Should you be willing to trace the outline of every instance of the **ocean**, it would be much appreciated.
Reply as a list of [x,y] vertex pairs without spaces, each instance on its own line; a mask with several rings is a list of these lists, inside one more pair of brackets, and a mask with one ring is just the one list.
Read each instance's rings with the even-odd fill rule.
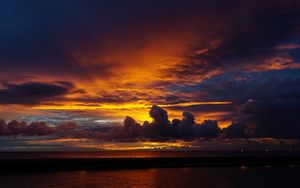
[[[272,166],[267,164],[259,166],[240,166],[186,167],[154,168],[128,169],[110,169],[94,170],[44,171],[32,171],[24,169],[20,171],[0,171],[0,188],[20,187],[25,188],[51,188],[70,187],[74,188],[89,187],[100,187],[107,188],[118,187],[122,188],[131,187],[155,187],[180,188],[189,187],[214,188],[212,187],[223,188],[236,188],[240,187],[245,188],[269,187],[272,188],[295,187],[300,188],[300,167],[296,165],[280,165]],[[0,154],[0,159],[44,159],[61,158],[65,159],[84,158],[131,158],[184,157],[189,158],[193,157],[224,156],[236,155],[239,153],[221,152],[177,152],[173,151],[163,152],[128,151],[120,152],[114,152],[4,152]],[[255,155],[263,155],[258,153]]]
[[11,173],[0,173],[0,182],[1,188],[10,188],[14,187],[21,188],[51,188],[70,187],[74,188],[89,187],[97,187],[110,188],[115,187],[119,188],[134,187],[165,187],[170,188],[177,187],[182,188],[186,187],[217,188],[236,188],[240,187],[247,188],[268,188],[266,187],[275,188],[293,187],[298,188],[300,187],[300,180],[299,176],[300,172],[300,168],[295,166],[285,166],[271,167],[265,166],[267,167],[214,167],[192,168],[168,168],[150,169],[122,170],[81,171],[69,171],[47,172],[33,172]]

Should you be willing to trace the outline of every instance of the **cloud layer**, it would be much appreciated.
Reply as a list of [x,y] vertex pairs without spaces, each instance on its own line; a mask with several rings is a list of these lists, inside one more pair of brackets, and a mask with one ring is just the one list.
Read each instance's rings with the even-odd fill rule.
[[131,139],[135,140],[146,139],[162,140],[179,139],[212,138],[247,138],[262,137],[277,138],[300,139],[300,120],[298,116],[300,109],[299,101],[291,100],[284,100],[257,101],[251,100],[241,106],[238,118],[228,127],[221,129],[218,125],[218,121],[214,120],[204,120],[201,124],[196,124],[194,115],[188,112],[182,112],[182,119],[174,119],[170,122],[167,111],[155,105],[151,107],[149,114],[153,120],[151,122],[145,121],[142,125],[136,122],[132,117],[128,116],[124,119],[123,126],[107,126],[109,127],[78,125],[73,122],[64,122],[54,125],[49,125],[44,122],[35,122],[27,123],[24,121],[19,121],[13,120],[7,123],[3,120],[0,120],[0,135],[15,135],[34,136],[51,135],[62,138],[88,138],[109,140],[112,139],[122,140]]
[[[0,28],[0,117],[6,119],[18,119],[32,121],[44,121],[50,124],[56,123],[63,119],[69,119],[79,124],[90,125],[90,129],[102,123],[115,124],[126,115],[133,117],[135,121],[128,119],[128,124],[146,124],[142,127],[134,126],[128,129],[129,135],[153,137],[155,135],[165,137],[196,137],[200,136],[213,137],[219,135],[218,126],[222,128],[234,123],[225,131],[230,138],[244,136],[245,132],[260,136],[289,137],[299,137],[295,132],[298,119],[293,115],[300,111],[297,106],[300,94],[300,65],[299,61],[300,37],[299,31],[300,15],[300,5],[298,0],[256,0],[244,2],[236,0],[212,0],[196,1],[192,0],[166,1],[162,2],[158,0],[144,1],[133,0],[124,2],[119,0],[83,1],[67,1],[26,2],[13,0],[8,2],[0,2]],[[152,105],[159,105],[165,108],[152,108],[149,118],[146,114]],[[151,123],[143,123],[144,119]],[[251,105],[246,101],[252,101]],[[285,124],[285,128],[280,127]]]
[[72,83],[68,82],[45,83],[35,82],[24,82],[26,83],[16,84],[3,84],[3,88],[1,89],[0,90],[0,103],[3,104],[16,104],[31,105],[35,105],[45,101],[48,101],[55,100],[55,98],[59,99],[59,97],[61,97],[71,92],[74,87]]

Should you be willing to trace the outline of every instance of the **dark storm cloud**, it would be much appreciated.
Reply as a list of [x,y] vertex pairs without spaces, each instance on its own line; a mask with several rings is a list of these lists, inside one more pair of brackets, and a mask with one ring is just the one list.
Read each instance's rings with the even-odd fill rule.
[[[168,33],[170,26],[192,22],[195,26],[196,31],[201,27],[200,39],[203,35],[210,40],[206,42],[199,41],[188,54],[191,63],[183,66],[189,66],[192,70],[199,69],[212,69],[229,66],[228,61],[238,57],[253,56],[254,58],[269,47],[293,34],[299,18],[298,6],[296,1],[253,1],[243,2],[235,0],[231,1],[192,1],[157,1],[139,1],[135,0],[127,1],[84,1],[80,0],[74,1],[30,1],[14,0],[1,2],[1,11],[0,54],[1,66],[2,70],[18,68],[22,66],[24,70],[47,72],[53,74],[61,73],[87,76],[89,72],[96,72],[100,75],[109,75],[116,66],[113,62],[98,62],[99,64],[86,67],[81,64],[82,59],[68,47],[71,46],[84,53],[85,59],[96,61],[91,55],[95,53],[104,55],[109,51],[121,51],[125,48],[139,49],[144,47],[147,43],[149,30],[153,35],[161,33]],[[222,43],[201,56],[192,53],[202,48],[202,44],[206,46],[221,38]],[[209,66],[204,66],[192,62],[196,59],[204,59],[210,61]],[[182,74],[190,71],[185,68]]]
[[49,3],[40,3],[36,1],[29,2],[18,0],[11,1],[1,1],[1,17],[0,21],[1,25],[1,35],[0,40],[1,42],[0,51],[1,67],[3,71],[7,69],[12,70],[23,66],[23,71],[27,70],[36,73],[36,71],[51,72],[55,74],[60,73],[65,70],[72,71],[78,71],[76,65],[76,61],[64,46],[62,42],[57,35],[53,32],[53,28],[50,24],[50,19],[56,16],[50,16],[54,14],[49,12],[51,8],[46,5]]
[[[139,16],[135,16],[132,12],[139,14],[144,14],[142,9],[147,9],[147,4],[152,4],[151,2],[145,3],[141,3],[133,1],[126,3],[119,1],[48,1],[41,2],[37,1],[30,2],[19,0],[14,0],[12,1],[2,1],[0,6],[1,18],[0,16],[1,30],[0,40],[1,42],[0,51],[1,66],[2,70],[18,68],[23,66],[23,70],[47,72],[48,73],[57,74],[62,72],[67,73],[73,73],[86,76],[83,68],[78,61],[63,43],[70,43],[75,46],[85,48],[87,44],[91,47],[90,51],[96,50],[99,54],[103,53],[101,49],[93,49],[93,46],[97,46],[99,42],[107,45],[107,38],[109,41],[123,33],[122,37],[130,32],[137,33],[132,27],[139,28],[138,22],[142,21]],[[104,62],[99,65],[93,65],[89,71],[95,71],[106,74],[107,70],[111,69],[111,62]],[[122,43],[120,36],[118,39],[121,45]]]
[[108,127],[99,126],[82,126],[72,122],[65,122],[50,126],[44,122],[35,122],[27,123],[24,121],[19,121],[13,120],[7,123],[3,120],[0,120],[0,135],[22,135],[26,136],[43,135],[53,135],[62,138],[79,138],[116,139],[132,139],[136,140],[145,139],[163,140],[176,139],[214,138],[239,138],[260,137],[283,138],[300,138],[300,120],[299,116],[300,110],[300,100],[290,99],[277,99],[275,100],[259,100],[255,101],[251,100],[240,107],[240,114],[230,126],[221,130],[216,120],[204,120],[201,124],[196,124],[194,115],[188,112],[183,112],[183,116],[182,120],[176,119],[169,121],[167,111],[157,106],[153,106],[149,113],[154,120],[150,123],[146,121],[142,126],[131,117],[127,116],[124,121],[124,125],[117,127],[112,126]]
[[[300,82],[299,69],[288,69],[284,70],[265,71],[259,72],[229,72],[225,74],[208,79],[197,85],[194,86],[175,88],[172,89],[188,93],[193,93],[198,100],[207,101],[231,101],[234,103],[231,105],[219,105],[215,108],[219,108],[231,110],[233,109],[235,104],[240,104],[244,103],[249,99],[275,99],[286,98],[291,99],[295,98],[298,99],[300,95],[300,89],[299,84]],[[187,108],[190,110],[204,108],[209,110],[210,107],[203,106],[203,107],[192,106]]]
[[[259,3],[255,1],[249,4],[248,8],[243,7],[240,3],[245,3],[240,1],[236,3],[244,13],[238,11],[234,11],[234,5],[232,8],[232,15],[236,15],[236,17],[231,17],[225,14],[220,20],[219,26],[210,32],[205,40],[200,40],[195,46],[191,48],[190,53],[187,53],[186,62],[182,67],[178,73],[183,75],[200,74],[204,75],[212,71],[226,72],[231,70],[250,69],[257,65],[264,63],[264,60],[281,54],[289,50],[278,49],[275,47],[288,41],[296,44],[299,37],[300,7],[298,1],[271,1]],[[296,49],[290,52],[295,61],[299,59],[296,54]]]
[[153,118],[153,124],[157,126],[162,127],[168,124],[169,123],[167,111],[155,105],[154,105],[149,112],[150,117]]
[[51,138],[82,138],[105,139],[110,139],[115,131],[112,127],[105,127],[101,126],[95,127],[78,125],[77,123],[68,121],[61,122],[55,125],[51,125],[45,122],[41,121],[34,121],[30,122],[14,120],[7,122],[4,120],[0,119],[0,136],[12,136],[15,138],[18,136],[24,136],[28,137],[35,136],[48,136]]
[[[1,26],[0,39],[1,43],[0,50],[1,69],[4,71],[17,69],[22,67],[22,71],[32,73],[45,73],[57,75],[63,74],[76,74],[76,76],[88,76],[88,72],[96,72],[101,75],[109,75],[113,65],[109,62],[104,62],[99,65],[94,65],[88,68],[81,66],[79,60],[65,45],[70,43],[75,46],[79,46],[85,48],[87,44],[92,47],[100,41],[114,36],[113,31],[119,30],[120,24],[123,20],[116,22],[120,10],[116,6],[123,2],[87,1],[48,1],[40,2],[36,1],[28,2],[20,0],[15,0],[11,1],[1,1],[1,16],[0,20]],[[96,49],[97,53],[102,53],[100,49]],[[107,16],[112,18],[107,20]],[[110,23],[114,26],[109,27]]]
[[38,104],[42,102],[49,101],[53,100],[55,97],[59,97],[63,96],[68,93],[74,89],[74,87],[72,83],[64,82],[50,83],[30,82],[24,82],[26,83],[16,84],[4,84],[2,88],[0,90],[0,104],[17,104],[30,105],[34,105]]
[[196,112],[223,112],[230,111],[228,112],[235,110],[235,105],[231,104],[210,104],[192,105],[183,107],[181,106],[176,106],[176,104],[173,105],[175,106],[169,107],[168,108],[168,109],[177,110],[185,111]]
[[234,123],[231,124],[231,125],[223,129],[222,132],[226,138],[245,138],[247,136],[246,132],[246,128],[247,128],[244,124]]
[[[179,89],[188,93],[194,93],[199,100],[210,101],[233,101],[232,105],[219,106],[225,111],[232,111],[232,114],[226,120],[233,121],[232,125],[222,131],[226,137],[232,138],[239,137],[265,137],[288,138],[299,138],[299,119],[297,114],[299,114],[300,88],[300,84],[299,69],[287,69],[285,70],[255,72],[231,72],[208,79],[194,87],[188,87]],[[193,106],[195,107],[188,107],[186,108],[192,111],[193,108],[201,110],[202,107]]]
[[[232,119],[234,122],[231,126],[224,130],[225,135],[229,137],[241,137],[245,136],[250,137],[265,137],[288,138],[299,138],[300,127],[299,126],[300,123],[298,114],[299,114],[300,89],[299,85],[300,81],[299,76],[299,70],[287,70],[283,71],[273,71],[272,76],[268,75],[269,73],[265,72],[261,76],[257,75],[250,79],[235,81],[228,81],[222,82],[223,88],[219,85],[215,85],[218,91],[213,91],[220,94],[219,97],[228,97],[231,99],[236,101],[236,104],[243,104],[237,107],[238,111]],[[231,83],[231,87],[227,87],[226,82]],[[238,91],[242,93],[236,95],[233,91]]]
[[247,127],[245,130],[247,135],[253,137],[263,137],[286,138],[300,138],[300,119],[299,115],[300,111],[300,99],[273,99],[269,100],[265,100],[249,101],[241,107],[241,115],[238,120],[238,121],[242,126],[246,125]]
[[36,135],[40,136],[45,135],[50,135],[54,133],[55,131],[56,130],[52,127],[43,122],[32,122],[28,124],[26,122],[22,121],[13,120],[7,123],[3,120],[0,120],[0,135],[21,135],[32,136]]
[[92,131],[89,131],[79,127],[76,123],[72,122],[64,122],[57,125],[56,126],[50,125],[44,122],[36,122],[38,121],[28,123],[24,121],[11,120],[7,124],[5,120],[0,119],[0,135],[3,136],[16,136],[20,135],[25,136],[42,136],[49,135],[55,136],[61,138],[66,138],[70,137],[74,138],[81,137],[81,138],[86,137],[90,137],[95,136],[97,132],[93,133]]
[[165,140],[166,139],[190,139],[202,137],[207,138],[214,138],[219,136],[220,130],[218,126],[218,122],[214,120],[206,120],[200,124],[196,124],[194,115],[188,112],[183,112],[183,116],[182,120],[174,119],[170,122],[168,118],[167,111],[159,107],[154,105],[149,112],[150,116],[153,118],[153,122],[144,122],[142,126],[135,121],[132,117],[127,116],[124,121],[124,126],[114,130],[112,133],[112,137],[117,138],[139,138],[137,139],[145,138]]

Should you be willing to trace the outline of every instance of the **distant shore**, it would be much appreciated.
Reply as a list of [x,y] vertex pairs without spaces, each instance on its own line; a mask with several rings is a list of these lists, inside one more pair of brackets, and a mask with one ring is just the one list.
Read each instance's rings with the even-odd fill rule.
[[[276,155],[271,153],[265,154],[263,153],[254,155],[253,153],[248,155],[237,155],[227,156],[223,155],[217,156],[200,156],[195,155],[191,157],[187,156],[170,156],[166,155],[164,156],[142,157],[99,157],[101,158],[89,157],[55,157],[43,158],[44,157],[36,158],[20,158],[8,157],[13,153],[0,153],[1,158],[0,161],[0,172],[36,171],[52,171],[75,170],[98,170],[121,169],[159,168],[198,167],[215,167],[238,166],[277,166],[281,165],[296,166],[300,165],[300,158],[298,153],[293,155]],[[6,157],[2,157],[6,154]]]

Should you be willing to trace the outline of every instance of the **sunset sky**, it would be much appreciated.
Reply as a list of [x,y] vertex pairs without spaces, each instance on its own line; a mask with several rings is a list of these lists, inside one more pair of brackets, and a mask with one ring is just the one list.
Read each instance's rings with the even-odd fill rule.
[[152,105],[157,105],[167,110],[170,119],[177,118],[181,119],[183,110],[195,114],[196,122],[200,123],[207,119],[217,120],[221,128],[228,126],[239,117],[241,106],[251,102],[257,104],[255,110],[265,109],[263,105],[267,102],[275,109],[285,107],[293,113],[298,113],[300,108],[300,2],[296,0],[253,0],[249,1],[231,0],[175,0],[128,0],[73,0],[30,1],[13,0],[0,2],[0,118],[7,120],[43,121],[52,124],[68,121],[87,126],[117,125],[122,123],[126,116],[130,116],[142,124],[144,120],[152,121],[148,113]]

